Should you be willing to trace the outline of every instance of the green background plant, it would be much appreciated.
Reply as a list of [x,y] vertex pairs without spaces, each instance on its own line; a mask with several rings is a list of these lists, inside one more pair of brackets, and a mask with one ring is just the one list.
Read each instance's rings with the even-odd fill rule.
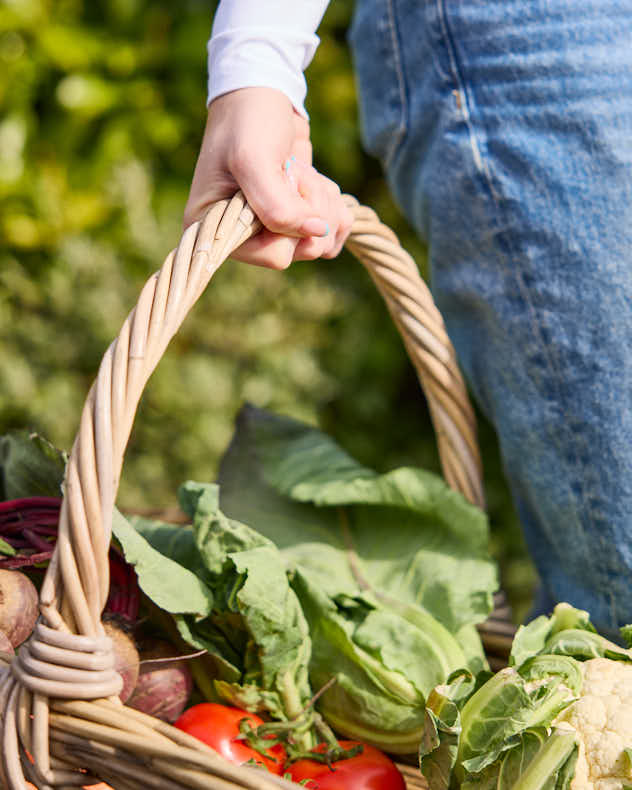
[[[17,426],[38,429],[63,449],[70,447],[84,399],[103,352],[118,331],[147,276],[157,268],[180,235],[181,217],[205,119],[206,68],[205,49],[215,3],[199,0],[0,0],[0,417],[0,432]],[[212,480],[232,430],[234,416],[243,400],[319,424],[361,461],[381,471],[406,462],[438,470],[434,436],[414,374],[377,293],[361,267],[345,254],[335,261],[297,264],[282,274],[230,262],[222,268],[164,357],[144,396],[127,453],[118,503],[124,507],[156,509],[173,506],[177,484],[188,477]],[[392,203],[378,164],[362,152],[357,119],[355,89],[345,35],[352,9],[351,0],[333,0],[320,30],[321,44],[307,77],[316,166],[376,210],[425,270],[425,251]],[[493,430],[482,420],[481,438],[495,554],[501,563],[504,584],[520,617],[528,607],[534,576],[502,475]]]

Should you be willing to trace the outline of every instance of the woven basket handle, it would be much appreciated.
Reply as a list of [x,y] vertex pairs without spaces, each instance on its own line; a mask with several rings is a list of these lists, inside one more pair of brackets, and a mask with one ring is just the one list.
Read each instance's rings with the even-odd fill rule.
[[[100,620],[109,590],[108,551],[111,535],[111,519],[124,453],[140,398],[147,381],[175,333],[221,263],[261,226],[240,192],[232,199],[216,203],[201,222],[196,222],[185,231],[176,250],[168,255],[161,269],[149,279],[119,335],[106,352],[82,413],[80,427],[68,463],[57,547],[41,592],[41,610],[45,623],[52,628],[98,639],[102,634]],[[476,441],[474,417],[452,347],[439,314],[411,256],[402,249],[394,233],[379,221],[375,213],[349,196],[348,203],[354,213],[354,223],[346,246],[365,265],[385,300],[392,317],[401,334],[426,395],[437,436],[439,451],[446,480],[474,504],[483,505],[480,461]]]
[[[110,641],[105,637],[101,619],[109,588],[108,556],[113,508],[125,450],[143,388],[176,331],[224,259],[262,227],[240,193],[213,206],[202,220],[189,227],[157,273],[144,286],[138,302],[105,355],[82,412],[80,426],[67,467],[57,543],[40,594],[41,617],[33,634],[10,665],[0,660],[0,786],[16,790],[25,790],[25,775],[43,790],[84,784],[88,777],[76,771],[76,761],[107,777],[114,776],[119,789],[138,786],[137,779],[148,771],[144,753],[154,755],[151,769],[172,779],[154,787],[252,788],[272,790],[274,784],[289,786],[281,780],[231,766],[198,741],[139,713],[120,715],[117,698],[122,682],[114,667]],[[445,477],[472,502],[483,506],[481,474],[473,414],[443,322],[412,258],[402,249],[395,235],[379,221],[373,211],[347,198],[355,216],[347,247],[361,260],[377,285],[402,336],[429,403]]]

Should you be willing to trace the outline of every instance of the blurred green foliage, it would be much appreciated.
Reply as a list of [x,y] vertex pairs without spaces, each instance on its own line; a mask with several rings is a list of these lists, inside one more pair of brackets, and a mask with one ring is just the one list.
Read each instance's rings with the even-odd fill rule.
[[[206,0],[6,0],[0,2],[0,432],[15,427],[36,428],[61,448],[70,448],[84,399],[104,351],[116,334],[148,275],[157,268],[180,235],[182,213],[205,119],[206,45],[215,4]],[[408,462],[438,470],[435,442],[426,408],[413,372],[377,293],[361,267],[345,254],[336,261],[294,265],[286,274],[229,263],[222,268],[162,360],[143,398],[129,447],[118,501],[124,506],[158,508],[173,505],[176,485],[188,477],[211,480],[231,433],[234,414],[244,400],[320,424],[363,462],[381,470]],[[424,269],[424,250],[391,201],[377,163],[366,156],[360,146],[354,82],[345,36],[352,9],[350,0],[334,0],[320,29],[321,45],[307,76],[316,165],[348,191],[377,210]],[[534,576],[502,476],[493,431],[483,422],[481,436],[495,552],[518,617],[528,605]]]

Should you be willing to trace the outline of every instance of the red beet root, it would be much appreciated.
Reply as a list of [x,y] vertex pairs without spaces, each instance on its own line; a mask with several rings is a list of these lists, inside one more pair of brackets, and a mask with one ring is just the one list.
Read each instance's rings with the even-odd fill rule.
[[34,585],[27,576],[15,570],[6,570],[0,569],[0,631],[4,632],[14,649],[30,636],[38,616],[38,594]]
[[[62,500],[57,497],[27,497],[0,502],[0,537],[14,549],[16,554],[9,556],[0,555],[0,569],[14,569],[37,566],[40,572],[52,556],[57,538],[60,507]],[[133,567],[126,563],[119,551],[112,546],[109,553],[110,567],[110,592],[105,608],[106,612],[112,612],[132,623],[137,619],[140,600],[140,592],[136,575]]]
[[110,613],[126,621],[131,625],[137,620],[140,601],[140,592],[136,573],[133,567],[127,563],[117,550],[111,547],[109,554],[110,580],[110,590],[105,609],[106,613]]
[[106,634],[113,641],[115,660],[114,668],[121,676],[123,680],[123,687],[119,695],[122,702],[127,702],[135,687],[138,679],[140,661],[138,651],[132,638],[122,626],[112,621],[105,621],[104,627]]
[[14,652],[13,646],[4,632],[0,631],[0,652],[8,654],[13,654]]
[[192,676],[186,660],[165,661],[160,659],[170,658],[178,655],[176,648],[168,642],[161,640],[153,640],[140,647],[141,662],[139,678],[135,690],[126,705],[165,721],[172,723],[179,717],[188,702],[193,686]]

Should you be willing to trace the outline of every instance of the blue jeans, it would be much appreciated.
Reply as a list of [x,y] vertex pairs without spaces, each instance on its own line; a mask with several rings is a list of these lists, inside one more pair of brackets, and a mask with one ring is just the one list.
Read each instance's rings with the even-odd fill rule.
[[359,83],[362,128],[367,149],[381,159],[397,202],[429,247],[433,292],[476,400],[497,429],[505,468],[531,553],[542,579],[545,607],[563,599],[590,611],[594,622],[606,632],[632,620],[632,0],[358,0],[350,36]]

